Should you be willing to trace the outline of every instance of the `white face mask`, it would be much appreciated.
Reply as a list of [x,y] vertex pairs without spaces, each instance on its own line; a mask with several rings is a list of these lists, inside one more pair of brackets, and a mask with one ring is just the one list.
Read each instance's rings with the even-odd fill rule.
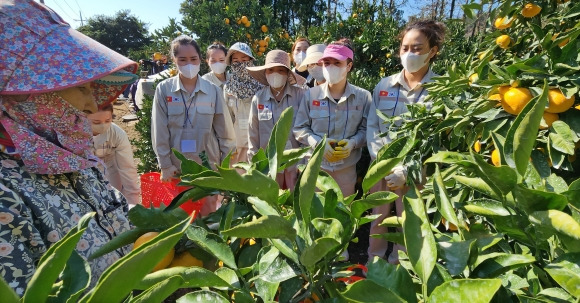
[[93,124],[91,124],[91,128],[94,135],[99,135],[105,133],[109,130],[111,126],[111,122],[107,122],[109,123]]
[[270,74],[266,74],[266,78],[269,85],[274,88],[280,88],[284,86],[286,84],[288,76],[277,73],[274,73]]
[[305,52],[301,52],[299,53],[294,55],[294,60],[296,64],[296,66],[300,66],[305,58],[306,57],[306,53]]
[[323,71],[322,66],[316,65],[312,67],[308,67],[308,71],[311,76],[318,82],[321,82],[325,80],[324,74]]
[[177,68],[180,74],[189,79],[191,79],[195,78],[198,74],[200,69],[200,65],[188,64],[183,66],[177,64]]
[[330,66],[323,66],[322,68],[324,77],[329,84],[335,84],[341,81],[346,78],[347,72],[347,66],[341,67],[340,67],[332,65]]
[[210,69],[216,74],[222,74],[225,72],[227,65],[223,62],[215,62],[210,65]]
[[408,51],[401,56],[401,62],[405,70],[406,70],[411,73],[417,72],[419,70],[429,63],[428,57],[429,57],[430,52],[427,53],[422,55],[418,55],[409,51]]

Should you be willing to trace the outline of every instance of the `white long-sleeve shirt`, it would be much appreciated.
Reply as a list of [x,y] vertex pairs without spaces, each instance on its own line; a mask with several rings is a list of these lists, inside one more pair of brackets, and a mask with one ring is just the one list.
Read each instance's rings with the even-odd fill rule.
[[140,204],[141,191],[138,182],[139,178],[134,161],[132,149],[126,132],[114,123],[112,123],[108,131],[93,137],[93,153],[103,161],[105,166],[104,171],[106,177],[112,186],[121,192],[126,198],[129,204]]

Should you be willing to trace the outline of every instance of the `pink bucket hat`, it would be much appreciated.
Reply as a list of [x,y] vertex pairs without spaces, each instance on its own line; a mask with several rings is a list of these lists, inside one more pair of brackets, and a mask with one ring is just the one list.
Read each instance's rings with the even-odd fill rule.
[[134,82],[138,77],[134,74],[139,66],[134,62],[75,30],[51,9],[32,0],[0,0],[0,59],[0,95],[36,94],[60,90],[91,82],[95,99],[101,106],[114,100],[127,84]]
[[334,44],[329,44],[325,49],[323,55],[318,62],[319,62],[326,58],[333,58],[337,60],[343,61],[349,59],[353,60],[353,51],[349,48],[347,46]]
[[251,67],[246,68],[251,76],[255,78],[259,82],[265,85],[269,85],[265,73],[266,69],[278,66],[285,67],[288,71],[288,83],[291,85],[297,84],[302,86],[306,81],[306,79],[292,71],[290,67],[290,59],[289,54],[282,50],[273,50],[268,52],[265,59],[265,63],[263,66]]

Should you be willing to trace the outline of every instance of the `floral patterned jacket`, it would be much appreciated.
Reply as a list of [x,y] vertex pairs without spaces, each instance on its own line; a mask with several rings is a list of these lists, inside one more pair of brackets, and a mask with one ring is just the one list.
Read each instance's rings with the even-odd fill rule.
[[[86,213],[95,212],[95,216],[79,242],[76,249],[80,255],[86,259],[97,249],[117,235],[131,228],[127,216],[127,203],[124,197],[107,183],[97,168],[84,169],[77,172],[55,175],[32,174],[26,171],[22,161],[10,155],[0,152],[0,273],[4,279],[18,294],[22,296],[42,254],[54,243],[65,236],[68,231],[77,225],[79,219]],[[92,275],[90,284],[94,285],[104,270],[127,252],[126,247],[89,262]]]

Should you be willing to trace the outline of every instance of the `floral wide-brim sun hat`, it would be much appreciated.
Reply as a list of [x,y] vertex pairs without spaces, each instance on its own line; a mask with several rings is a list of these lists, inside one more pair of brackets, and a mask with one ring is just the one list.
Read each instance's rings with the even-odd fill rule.
[[50,8],[31,0],[0,0],[0,63],[0,95],[14,95],[35,94],[61,90],[91,82],[95,99],[100,106],[110,103],[123,91],[127,84],[132,83],[138,78],[135,74],[139,65],[96,41],[75,30]]

